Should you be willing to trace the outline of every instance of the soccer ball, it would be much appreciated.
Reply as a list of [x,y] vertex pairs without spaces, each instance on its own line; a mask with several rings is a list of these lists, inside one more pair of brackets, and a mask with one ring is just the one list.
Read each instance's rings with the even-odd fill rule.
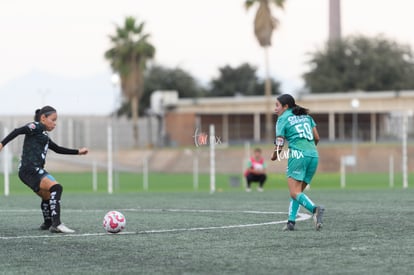
[[118,233],[122,231],[125,228],[126,224],[126,220],[125,216],[121,213],[117,211],[109,211],[104,217],[103,222],[103,226],[105,230],[109,233]]

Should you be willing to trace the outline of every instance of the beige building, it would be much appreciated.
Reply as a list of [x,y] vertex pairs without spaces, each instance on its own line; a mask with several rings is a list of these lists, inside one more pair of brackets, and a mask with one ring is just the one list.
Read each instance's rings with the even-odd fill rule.
[[[381,92],[367,93],[363,92],[324,94],[309,94],[296,97],[296,103],[309,109],[317,124],[321,138],[331,141],[349,141],[356,138],[360,141],[375,143],[380,140],[395,139],[401,135],[403,116],[409,116],[409,129],[412,128],[411,118],[414,107],[414,91],[402,91],[398,92]],[[250,97],[238,97],[205,98],[195,99],[180,99],[176,102],[164,107],[168,110],[165,114],[165,128],[167,136],[171,143],[177,145],[187,145],[194,144],[194,136],[203,133],[208,133],[210,123],[215,125],[215,136],[219,137],[221,142],[228,143],[236,143],[248,140],[255,142],[263,141],[265,130],[265,97],[260,96]],[[274,115],[274,124],[277,119]],[[276,101],[276,96],[271,100]]]

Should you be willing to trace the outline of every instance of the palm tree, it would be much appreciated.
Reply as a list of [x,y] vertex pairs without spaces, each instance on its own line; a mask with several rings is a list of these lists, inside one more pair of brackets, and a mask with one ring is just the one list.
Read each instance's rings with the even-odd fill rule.
[[148,42],[149,34],[144,34],[144,22],[138,23],[134,17],[129,16],[125,18],[124,25],[120,26],[116,25],[116,34],[109,36],[111,43],[111,48],[105,52],[105,57],[110,63],[112,70],[120,76],[120,82],[123,97],[127,99],[130,105],[133,124],[133,129],[135,145],[138,145],[138,102],[143,94],[144,80],[143,76],[147,61],[155,56],[155,47]]
[[254,25],[254,32],[260,46],[264,48],[265,58],[265,67],[266,79],[265,86],[266,108],[266,119],[265,123],[266,135],[266,140],[269,141],[272,139],[272,113],[271,90],[271,82],[269,74],[269,66],[268,49],[271,45],[272,34],[274,29],[278,28],[279,21],[272,15],[271,10],[270,4],[274,3],[273,4],[279,8],[283,9],[285,0],[245,0],[245,6],[248,10],[250,8],[257,2],[259,6],[255,16]]

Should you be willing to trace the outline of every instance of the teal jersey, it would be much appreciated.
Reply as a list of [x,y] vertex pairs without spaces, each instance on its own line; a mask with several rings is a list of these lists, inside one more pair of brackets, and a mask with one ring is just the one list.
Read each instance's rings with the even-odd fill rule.
[[[289,147],[290,151],[294,150],[298,151],[305,156],[314,157],[318,157],[318,153],[316,147],[313,134],[313,129],[316,125],[316,124],[312,117],[308,115],[301,115],[297,116],[292,113],[292,109],[288,108],[280,117],[279,115],[276,125],[276,137],[282,137],[289,143]],[[291,152],[289,155],[293,154]]]

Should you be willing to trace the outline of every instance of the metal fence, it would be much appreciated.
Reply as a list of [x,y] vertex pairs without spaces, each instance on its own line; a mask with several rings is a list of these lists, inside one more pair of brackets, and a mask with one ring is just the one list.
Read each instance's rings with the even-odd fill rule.
[[[108,126],[112,125],[114,146],[119,149],[126,149],[133,148],[135,144],[133,133],[133,126],[132,121],[124,118],[97,117],[93,116],[59,116],[56,129],[48,134],[57,144],[67,147],[74,148],[85,146],[95,150],[106,150],[108,141],[107,132]],[[138,125],[139,132],[138,147],[148,147],[160,145],[163,141],[160,132],[160,121],[153,117],[139,118]],[[20,127],[32,121],[32,118],[28,116],[11,116],[9,117],[0,117],[0,136],[3,137],[15,128]],[[13,153],[21,150],[23,139],[19,138],[8,145]]]
[[[186,148],[168,149],[163,146],[167,144],[161,121],[154,117],[141,118],[138,125],[139,131],[139,148],[135,147],[131,121],[124,118],[114,119],[106,117],[72,116],[59,116],[58,123],[56,129],[50,133],[51,138],[58,144],[66,147],[77,148],[85,146],[91,150],[91,154],[84,158],[61,158],[51,153],[50,157],[69,164],[77,161],[79,169],[86,165],[84,161],[97,161],[102,169],[105,169],[107,156],[108,140],[108,126],[113,125],[113,144],[115,169],[125,168],[140,171],[142,164],[142,159],[148,159],[149,169],[153,171],[191,172],[193,165],[191,157],[197,148],[195,144]],[[413,117],[406,117],[396,114],[391,114],[387,118],[381,133],[381,139],[377,139],[377,145],[371,142],[370,138],[365,139],[363,134],[370,126],[360,121],[357,128],[358,134],[352,135],[353,125],[346,125],[347,132],[344,140],[329,141],[325,138],[321,143],[321,160],[320,169],[326,171],[335,171],[339,169],[342,156],[355,154],[359,155],[358,171],[366,171],[387,170],[390,155],[394,156],[396,170],[400,169],[403,141],[408,145],[408,156],[409,170],[413,162],[410,148],[414,139],[413,122]],[[233,149],[221,148],[217,155],[217,172],[240,172],[247,154],[244,151],[243,147],[237,146]],[[0,134],[1,138],[13,129],[32,121],[32,117],[15,116],[17,117],[0,117]],[[20,137],[7,145],[10,155],[15,161],[19,158],[24,137]],[[271,148],[271,144],[253,142],[252,137],[243,139],[241,135],[230,142],[222,140],[226,144],[244,144],[249,141],[251,145]],[[201,171],[208,166],[208,155],[201,154],[199,162]],[[325,148],[322,147],[331,144],[340,143],[344,145],[340,147]],[[244,130],[252,126],[247,123],[240,123]],[[0,166],[4,161],[4,156],[0,156]],[[369,148],[359,146],[364,144],[370,144]],[[383,145],[386,143],[395,144],[391,147]],[[205,148],[200,148],[200,152],[209,151]],[[13,170],[17,165],[9,165]],[[153,150],[154,147],[164,149],[160,150]],[[320,123],[317,127],[326,127]],[[56,164],[53,160],[50,164]]]

